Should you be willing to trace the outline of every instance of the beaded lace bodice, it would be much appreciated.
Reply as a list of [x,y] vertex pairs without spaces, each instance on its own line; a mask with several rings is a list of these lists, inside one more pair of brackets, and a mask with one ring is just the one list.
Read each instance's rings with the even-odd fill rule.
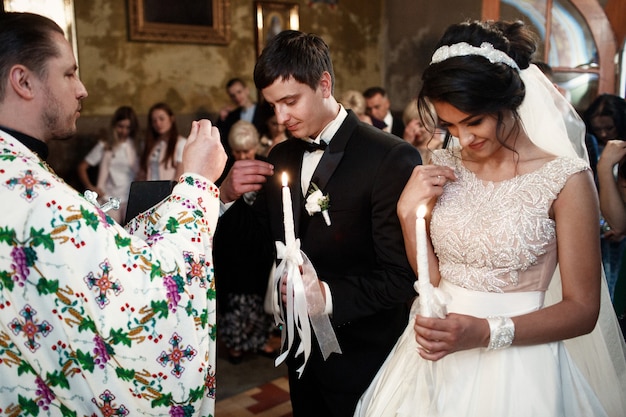
[[447,184],[432,213],[431,228],[431,237],[434,249],[438,257],[441,277],[459,286],[480,291],[501,292],[546,290],[556,265],[556,236],[555,223],[549,216],[549,209],[570,176],[589,168],[583,160],[559,157],[545,164],[538,170],[500,182],[482,181],[462,165],[458,149],[434,151],[433,164],[453,167],[458,180]]

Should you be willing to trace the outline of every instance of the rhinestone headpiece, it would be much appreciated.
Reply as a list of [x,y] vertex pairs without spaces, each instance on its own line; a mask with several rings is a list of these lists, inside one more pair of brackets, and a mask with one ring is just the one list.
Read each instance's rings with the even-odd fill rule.
[[435,51],[432,57],[431,64],[438,63],[453,57],[460,56],[478,55],[487,59],[492,63],[503,63],[519,71],[519,68],[515,61],[508,55],[502,51],[493,47],[492,43],[483,42],[480,47],[475,47],[465,42],[462,42],[451,45],[446,45],[442,46]]

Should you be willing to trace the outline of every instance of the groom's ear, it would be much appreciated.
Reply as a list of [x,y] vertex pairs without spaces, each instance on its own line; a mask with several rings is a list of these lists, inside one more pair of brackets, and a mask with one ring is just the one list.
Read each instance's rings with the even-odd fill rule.
[[329,98],[332,94],[332,78],[330,74],[326,71],[324,71],[320,79],[318,86],[322,92],[324,98]]

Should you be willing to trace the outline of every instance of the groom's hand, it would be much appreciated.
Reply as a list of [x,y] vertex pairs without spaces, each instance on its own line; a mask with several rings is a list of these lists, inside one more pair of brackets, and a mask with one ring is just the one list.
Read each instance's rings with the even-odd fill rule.
[[[281,299],[283,304],[286,305],[287,299],[287,281],[286,279],[282,279],[281,283],[280,290]],[[319,281],[318,279],[318,284],[320,288],[321,293],[323,297],[324,301],[326,301],[326,292],[325,287],[320,279]],[[303,273],[303,269],[300,265],[299,269],[301,276]]]

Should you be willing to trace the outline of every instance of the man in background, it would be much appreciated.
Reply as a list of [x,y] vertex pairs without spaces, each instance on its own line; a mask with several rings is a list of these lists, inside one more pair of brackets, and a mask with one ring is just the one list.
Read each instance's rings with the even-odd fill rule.
[[403,137],[405,126],[401,116],[393,115],[390,109],[391,106],[390,101],[385,90],[381,87],[376,86],[368,88],[364,91],[363,96],[365,96],[367,113],[373,120],[374,126],[378,127],[385,131],[401,138]]
[[222,139],[222,143],[229,157],[231,156],[231,150],[228,144],[228,139],[230,130],[235,123],[240,120],[244,120],[253,123],[260,135],[265,130],[265,115],[261,110],[260,105],[254,102],[251,96],[250,91],[245,82],[239,78],[231,78],[226,85],[226,89],[232,105],[221,110],[219,118],[216,125],[220,131],[220,135]]

